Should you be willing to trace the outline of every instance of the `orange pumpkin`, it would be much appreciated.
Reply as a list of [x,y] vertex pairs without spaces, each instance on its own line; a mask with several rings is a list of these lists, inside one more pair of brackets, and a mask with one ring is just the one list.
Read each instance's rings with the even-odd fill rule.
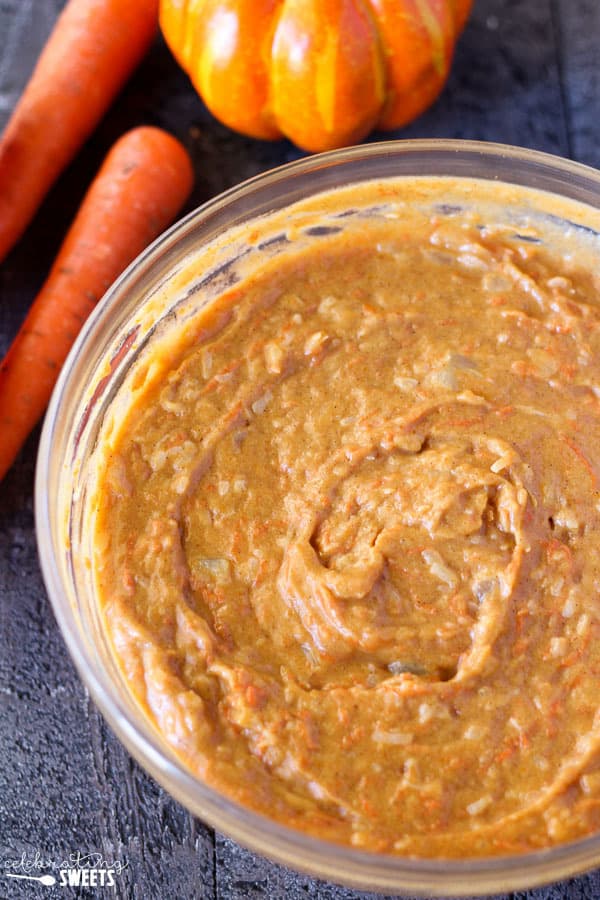
[[359,142],[375,127],[394,130],[421,114],[439,94],[449,73],[455,43],[471,9],[472,0],[160,0],[160,24],[168,45],[213,114],[229,127],[253,137],[270,140],[286,136],[307,151],[320,151]]

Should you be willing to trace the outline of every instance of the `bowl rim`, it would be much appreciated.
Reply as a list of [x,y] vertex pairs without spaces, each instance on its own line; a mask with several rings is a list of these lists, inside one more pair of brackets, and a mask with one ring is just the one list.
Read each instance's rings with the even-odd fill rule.
[[[572,188],[573,194],[560,194],[578,200],[588,191],[594,195],[600,210],[600,172],[585,165],[540,151],[491,142],[436,139],[380,141],[304,157],[269,170],[233,186],[186,215],[154,241],[113,283],[84,325],[62,369],[45,418],[37,459],[34,496],[36,534],[42,574],[62,635],[82,681],[107,722],[130,753],[172,796],[205,822],[255,852],[314,877],[353,887],[379,891],[402,890],[424,895],[464,896],[478,890],[480,894],[537,886],[587,870],[600,863],[600,833],[557,847],[518,855],[458,860],[418,858],[368,852],[315,838],[281,824],[235,802],[193,776],[175,756],[168,756],[143,723],[133,721],[122,703],[106,670],[98,669],[82,641],[67,596],[58,560],[53,491],[48,489],[58,465],[52,455],[60,431],[63,406],[77,360],[113,304],[140,276],[147,276],[159,259],[175,249],[208,217],[225,212],[233,204],[296,177],[352,165],[359,161],[402,156],[408,154],[448,158],[460,153],[472,159],[515,162],[515,177],[519,176],[519,165],[550,173]],[[506,173],[498,181],[527,185],[529,181],[515,180]],[[329,188],[316,188],[314,195]]]

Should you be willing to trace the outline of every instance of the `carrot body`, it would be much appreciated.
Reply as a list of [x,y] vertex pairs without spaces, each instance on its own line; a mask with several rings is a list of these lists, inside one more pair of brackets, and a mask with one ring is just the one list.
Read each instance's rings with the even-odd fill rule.
[[109,153],[84,199],[47,278],[0,367],[0,480],[4,476],[25,439],[45,410],[61,367],[82,325],[100,297],[122,271],[175,217],[188,196],[193,182],[193,170],[188,154],[176,139],[157,128],[143,127],[130,131],[117,142]]
[[69,0],[53,30],[0,141],[0,262],[24,231],[50,187],[89,135],[148,48],[156,32],[158,17],[158,0]]

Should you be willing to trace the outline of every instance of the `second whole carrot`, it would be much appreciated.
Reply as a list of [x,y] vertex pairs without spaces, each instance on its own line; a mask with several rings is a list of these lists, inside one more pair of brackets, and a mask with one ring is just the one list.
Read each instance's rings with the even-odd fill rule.
[[140,127],[125,134],[110,151],[84,199],[48,276],[0,367],[0,480],[4,477],[24,441],[45,410],[62,365],[85,320],[105,291],[134,258],[173,221],[189,195],[193,182],[193,168],[187,152],[175,138],[158,128]]
[[50,187],[90,134],[152,42],[158,27],[158,0],[68,0],[38,60],[37,64],[0,140],[0,262],[4,258],[26,228]]

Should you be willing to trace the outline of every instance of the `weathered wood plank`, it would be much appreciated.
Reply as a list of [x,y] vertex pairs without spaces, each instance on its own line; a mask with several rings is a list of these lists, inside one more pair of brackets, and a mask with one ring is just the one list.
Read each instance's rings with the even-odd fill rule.
[[[366,900],[372,896],[318,882],[261,859],[205,827],[174,802],[129,758],[90,702],[70,662],[47,601],[36,558],[31,501],[36,432],[0,491],[0,860],[38,851],[52,859],[65,852],[94,851],[129,863],[114,896],[142,900],[167,897],[230,900],[298,900],[309,897],[319,900]],[[600,166],[600,7],[596,0],[479,0],[459,46],[450,82],[439,102],[416,122],[398,132],[374,135],[372,139],[435,136],[501,141],[542,149]],[[0,353],[6,348],[50,264],[59,241],[99,163],[112,141],[124,130],[144,121],[166,127],[188,144],[194,158],[199,179],[190,207],[250,176],[303,155],[288,142],[262,143],[237,136],[213,120],[159,40],[80,156],[50,194],[24,239],[0,269]],[[0,122],[3,126],[64,0],[4,0],[0,5]],[[538,891],[513,895],[524,900],[586,900],[600,896],[600,875],[596,874]],[[1,897],[62,897],[62,891],[31,885],[29,890],[3,879]]]
[[571,139],[571,155],[575,160],[600,168],[600,4],[595,0],[553,0],[554,20],[561,52],[559,60],[567,117]]

